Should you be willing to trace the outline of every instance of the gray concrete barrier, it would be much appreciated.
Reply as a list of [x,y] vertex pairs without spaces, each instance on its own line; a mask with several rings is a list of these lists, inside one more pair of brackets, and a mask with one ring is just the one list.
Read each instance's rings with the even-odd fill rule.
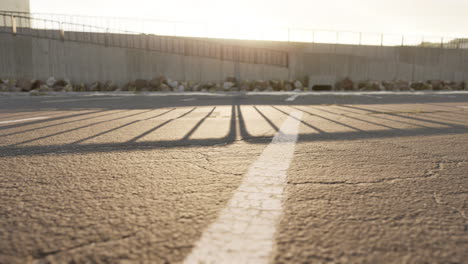
[[[366,80],[403,80],[412,82],[431,80],[468,81],[468,50],[425,47],[391,47],[352,45],[274,42],[223,40],[223,44],[230,43],[258,48],[274,47],[288,53],[287,67],[263,64],[255,64],[223,59],[153,51],[135,48],[112,47],[104,45],[26,36],[0,33],[0,76],[19,79],[24,78],[46,79],[51,76],[69,79],[75,83],[111,80],[120,85],[135,79],[150,79],[163,75],[175,80],[186,81],[221,81],[230,76],[245,80],[296,79],[305,81],[311,76],[334,76],[338,80],[348,77],[355,81]],[[142,39],[138,34],[134,38]]]

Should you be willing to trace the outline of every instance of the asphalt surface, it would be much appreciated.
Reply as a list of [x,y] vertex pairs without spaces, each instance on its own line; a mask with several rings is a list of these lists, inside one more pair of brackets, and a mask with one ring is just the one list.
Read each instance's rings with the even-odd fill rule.
[[[298,121],[298,139],[294,142],[292,160],[285,171],[287,175],[277,221],[268,226],[274,230],[273,250],[268,257],[270,263],[468,263],[468,93],[422,94],[302,95],[288,102],[291,95],[231,94],[201,95],[125,95],[113,94],[69,96],[0,96],[0,263],[183,263],[211,225],[215,223],[245,180],[251,166],[266,154],[274,136],[281,134],[283,123]],[[257,240],[245,243],[255,249]],[[274,165],[268,173],[276,173]]]

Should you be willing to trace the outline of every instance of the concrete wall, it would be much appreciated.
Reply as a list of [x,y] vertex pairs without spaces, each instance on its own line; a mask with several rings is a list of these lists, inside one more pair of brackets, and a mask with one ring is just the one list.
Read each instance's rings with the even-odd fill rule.
[[25,12],[29,12],[30,10],[30,1],[28,0],[1,0],[0,3],[0,10],[9,11]]
[[468,49],[447,49],[423,47],[391,47],[348,45],[316,44],[293,44],[296,57],[294,64],[296,78],[304,78],[307,76],[325,76],[332,75],[338,78],[349,77],[354,80],[393,80],[398,79],[410,81],[433,80],[468,81]]
[[205,57],[189,56],[136,49],[109,47],[102,45],[19,36],[3,33],[0,37],[0,77],[48,79],[51,75],[57,78],[68,78],[75,82],[87,82],[112,80],[120,85],[138,78],[149,79],[163,75],[171,79],[191,81],[220,81],[232,76],[245,80],[290,79],[305,79],[309,76],[334,76],[338,79],[345,77],[349,77],[356,81],[369,79],[376,80],[389,80],[398,79],[410,81],[431,80],[468,81],[468,49],[449,49],[414,47],[392,47],[274,42],[232,41],[233,45],[242,44],[269,48],[273,47],[289,52],[289,67],[244,63]]
[[178,54],[163,53],[138,49],[130,49],[91,44],[48,39],[34,38],[23,36],[14,36],[10,34],[0,34],[0,76],[15,78],[29,78],[46,79],[52,76],[56,78],[67,78],[75,82],[92,82],[98,80],[104,81],[111,80],[119,84],[124,84],[131,80],[140,79],[150,79],[163,75],[175,80],[198,81],[221,81],[228,77],[234,76],[240,79],[258,80],[262,79],[288,79],[288,69],[284,67],[269,66],[257,64],[250,64],[203,57],[186,56]]

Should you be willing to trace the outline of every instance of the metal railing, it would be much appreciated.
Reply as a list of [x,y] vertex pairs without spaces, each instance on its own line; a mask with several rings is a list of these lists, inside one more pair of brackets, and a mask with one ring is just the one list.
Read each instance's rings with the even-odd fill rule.
[[[390,46],[415,46],[445,48],[468,48],[468,39],[464,38],[399,35],[391,34],[341,31],[314,29],[284,28],[273,28],[275,27],[257,29],[250,27],[238,27],[230,25],[218,25],[214,23],[169,21],[152,19],[126,18],[116,17],[103,17],[59,14],[0,11],[3,14],[19,16],[48,21],[57,21],[69,25],[81,25],[91,27],[85,30],[90,30],[94,28],[107,29],[112,29],[114,33],[123,32],[140,32],[146,34],[152,34],[164,36],[198,37],[209,38],[233,38],[297,42],[344,44]],[[73,31],[77,28],[70,28],[69,31]]]
[[0,33],[5,33],[66,41],[71,41],[117,47],[138,49],[191,56],[196,56],[203,57],[254,64],[263,64],[284,67],[289,67],[289,56],[287,51],[264,48],[225,44],[221,42],[192,38],[186,38],[170,36],[161,36],[126,30],[75,23],[57,20],[35,18],[31,16],[24,16],[18,13],[2,13],[0,10]]

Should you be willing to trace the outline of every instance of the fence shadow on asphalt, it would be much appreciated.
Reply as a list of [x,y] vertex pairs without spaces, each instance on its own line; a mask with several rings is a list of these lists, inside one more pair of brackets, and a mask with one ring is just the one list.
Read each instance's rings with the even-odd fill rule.
[[[271,105],[271,110],[287,117],[291,111],[302,111],[305,115],[318,120],[312,124],[305,118],[299,122],[315,132],[299,134],[299,142],[364,140],[366,139],[459,134],[468,133],[468,116],[454,111],[414,112],[406,112],[391,106],[380,106],[371,108],[363,106],[347,105],[337,105],[325,107],[309,106],[277,106]],[[279,131],[279,126],[259,106],[241,105],[238,101],[230,106],[230,116],[228,132],[225,136],[217,138],[196,139],[191,137],[206,121],[218,107],[214,106],[191,127],[187,131],[179,140],[165,140],[139,141],[144,137],[153,133],[175,121],[191,114],[198,107],[182,108],[187,110],[176,117],[167,120],[123,142],[115,143],[84,143],[89,140],[144,121],[164,116],[176,110],[176,108],[165,109],[161,112],[143,119],[134,120],[70,143],[64,144],[53,144],[37,146],[20,146],[28,143],[65,134],[94,126],[144,114],[149,114],[156,109],[147,110],[103,120],[22,141],[0,148],[0,156],[5,157],[11,156],[34,155],[65,153],[85,153],[142,150],[162,148],[188,148],[196,146],[210,146],[222,144],[227,145],[242,140],[252,144],[264,144],[270,142],[273,136],[256,136],[249,133],[248,127],[256,124],[247,124],[242,108],[252,108],[265,122],[273,131]],[[127,110],[99,110],[76,114],[71,114],[0,127],[0,132],[5,129],[26,127],[30,125],[44,125],[37,127],[0,135],[0,137],[19,135],[41,129],[52,128],[81,121],[91,121],[95,118],[108,117],[115,114],[121,114]],[[328,132],[320,126],[320,121],[346,128],[344,132]],[[355,124],[347,124],[343,119],[380,127],[385,130],[367,130]],[[410,129],[398,127],[394,124],[415,127]],[[60,123],[49,124],[52,120]]]

